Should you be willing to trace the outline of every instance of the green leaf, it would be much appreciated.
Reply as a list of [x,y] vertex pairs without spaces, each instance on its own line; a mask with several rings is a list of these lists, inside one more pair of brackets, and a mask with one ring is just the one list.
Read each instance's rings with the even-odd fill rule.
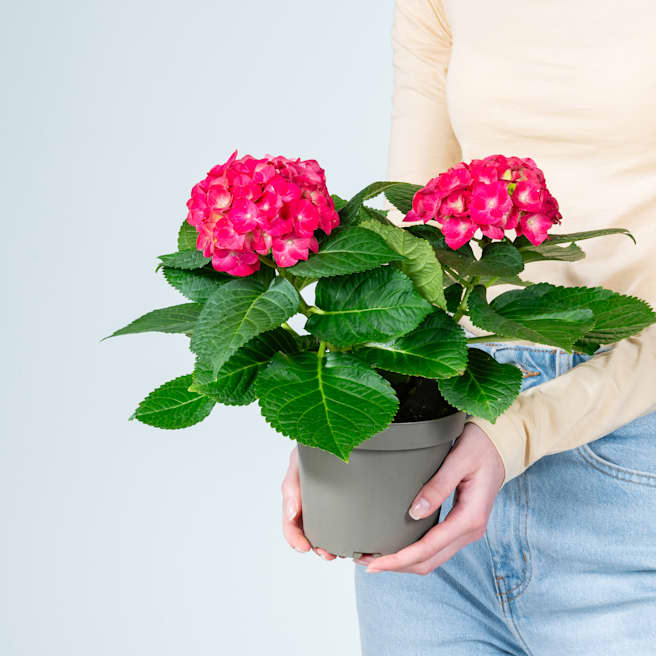
[[447,245],[441,231],[433,226],[427,225],[413,225],[406,229],[412,234],[417,237],[426,240],[433,248],[440,263],[455,269],[459,273],[467,270],[476,260],[472,249],[469,243],[463,245],[460,249],[454,250]]
[[178,252],[159,256],[161,263],[165,266],[174,268],[191,270],[201,268],[210,262],[210,258],[204,257],[201,251],[194,249],[186,249]]
[[190,390],[206,395],[215,401],[227,405],[246,405],[255,400],[254,382],[257,375],[270,361],[276,352],[293,353],[298,351],[298,346],[292,335],[282,328],[263,333],[253,338],[237,351],[221,368],[216,376],[213,375],[212,368],[200,358],[197,359]]
[[294,276],[316,278],[347,274],[372,269],[388,262],[402,260],[403,256],[399,254],[388,245],[383,238],[362,227],[353,226],[335,230],[328,240],[322,245],[318,253],[311,255],[307,261],[301,262],[286,270]]
[[377,368],[398,373],[437,379],[462,374],[467,364],[467,343],[464,331],[451,317],[441,310],[437,310],[431,314],[412,332],[384,343],[369,342],[356,350],[357,356]]
[[417,225],[409,228],[410,232],[416,236],[428,241],[434,249],[437,257],[441,264],[450,267],[463,277],[480,276],[478,277],[512,279],[524,269],[524,261],[517,247],[509,242],[493,242],[486,245],[482,252],[480,259],[477,260],[470,244],[468,243],[455,250],[448,246],[440,230],[432,226],[424,225]]
[[521,371],[512,364],[501,364],[483,350],[475,348],[470,348],[468,365],[463,375],[442,380],[438,383],[440,391],[445,399],[453,406],[460,410],[492,422],[510,406],[519,393],[521,387],[522,377]]
[[540,261],[548,261],[552,260],[559,261],[577,261],[583,259],[585,255],[584,251],[574,243],[564,246],[553,244],[547,241],[538,246],[533,246],[526,240],[529,245],[519,247],[519,251],[525,263]]
[[323,278],[318,282],[315,292],[317,306],[321,308],[320,312],[311,316],[305,326],[307,330],[322,339],[337,346],[348,346],[369,341],[383,341],[403,334],[412,330],[433,310],[433,306],[420,296],[414,289],[412,282],[402,273],[391,267],[381,267],[372,271],[333,278]]
[[447,304],[447,310],[452,313],[456,312],[462,298],[463,288],[460,284],[454,283],[447,287],[444,291],[445,297]]
[[420,238],[416,237],[406,230],[389,224],[385,225],[372,220],[363,223],[361,226],[380,235],[395,252],[403,256],[406,260],[394,265],[412,280],[418,292],[430,302],[444,309],[446,308],[446,301],[443,288],[443,275],[441,266],[437,259],[433,250],[428,242]]
[[320,345],[320,340],[315,336],[311,334],[302,334],[304,335],[299,335],[295,338],[298,345],[298,351],[317,351]]
[[188,303],[154,310],[138,318],[129,324],[108,336],[112,337],[120,335],[148,332],[179,333],[189,333],[193,331],[203,306],[198,303]]
[[584,338],[580,339],[573,345],[573,350],[578,352],[583,353],[590,355],[594,355],[599,347],[602,346],[597,342],[589,341]]
[[196,249],[198,233],[196,229],[185,220],[182,224],[179,230],[177,243],[178,247],[178,251],[182,251]]
[[[583,307],[589,308],[594,313],[594,327],[586,333],[582,341],[586,344],[588,349],[601,344],[611,344],[638,333],[642,330],[656,321],[656,316],[648,303],[641,299],[626,295],[619,294],[600,287],[592,288],[579,287],[570,289],[568,302],[571,306],[576,303]],[[580,340],[574,347],[582,347]]]
[[363,205],[362,204],[357,219],[353,221],[355,225],[361,225],[366,222],[374,221],[380,224],[387,225],[394,225],[387,219],[387,211]]
[[399,184],[398,182],[378,181],[369,185],[353,196],[339,212],[341,225],[349,225],[358,215],[361,206],[364,201],[375,197],[389,188]]
[[163,429],[178,429],[190,426],[199,422],[209,415],[214,405],[214,401],[201,394],[187,390],[192,382],[192,375],[185,375],[167,382],[149,394],[139,405],[134,414],[134,418],[146,424]]
[[480,276],[478,282],[485,287],[490,287],[498,285],[508,285],[526,287],[533,285],[533,282],[522,279],[518,276],[503,276],[499,277],[495,276]]
[[331,199],[332,197],[335,207],[336,211],[338,211],[342,209],[347,203],[347,201],[336,194],[331,194]]
[[555,244],[574,242],[603,236],[614,235],[624,235],[630,238],[635,244],[636,241],[633,235],[628,229],[622,228],[611,228],[607,229],[603,229],[565,234],[548,234],[548,243]]
[[306,445],[323,449],[346,461],[355,446],[386,428],[392,420],[398,408],[398,401],[390,384],[368,366],[351,355],[339,353],[327,353],[324,358],[319,358],[316,353],[302,353],[293,355],[276,354],[270,364],[256,379],[256,391],[263,416],[277,431]]
[[257,280],[248,278],[236,279],[223,285],[209,297],[201,313],[191,341],[191,348],[211,369],[214,376],[240,347],[257,335],[277,327],[296,313],[299,305],[299,294],[287,279],[277,277],[267,287]]
[[397,183],[396,185],[385,190],[384,194],[389,202],[397,209],[405,215],[412,209],[412,203],[415,193],[423,187],[420,185],[408,183]]
[[473,276],[485,276],[504,277],[516,275],[524,269],[524,262],[521,254],[517,248],[508,242],[492,242],[484,247],[480,260],[471,262],[467,268],[463,271],[459,270],[460,275]]
[[521,290],[512,290],[499,295],[488,305],[485,299],[485,289],[481,286],[476,286],[470,295],[468,304],[471,320],[477,327],[501,335],[560,347],[568,351],[572,349],[574,343],[586,334],[594,325],[594,315],[592,310],[577,302],[575,288],[556,287],[545,283],[540,283]]
[[190,300],[200,303],[204,303],[213,292],[224,284],[235,279],[227,274],[218,272],[208,267],[204,267],[200,269],[190,270],[177,269],[169,267],[162,267],[163,274],[168,283]]

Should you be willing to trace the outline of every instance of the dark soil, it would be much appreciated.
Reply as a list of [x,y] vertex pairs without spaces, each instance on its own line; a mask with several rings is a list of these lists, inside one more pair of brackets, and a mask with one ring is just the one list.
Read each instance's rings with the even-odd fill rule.
[[440,418],[452,414],[457,411],[441,395],[436,381],[418,377],[393,374],[389,372],[379,371],[390,383],[394,389],[400,402],[398,411],[393,421],[397,423],[422,421]]

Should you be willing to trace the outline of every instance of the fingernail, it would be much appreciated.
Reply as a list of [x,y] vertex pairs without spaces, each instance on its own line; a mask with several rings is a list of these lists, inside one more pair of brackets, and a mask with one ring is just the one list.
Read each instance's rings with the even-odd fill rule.
[[293,500],[288,500],[286,504],[286,512],[289,520],[294,519],[295,515],[296,517],[297,510],[297,506],[295,501]]
[[303,550],[295,546],[293,546],[293,549],[298,552],[301,553],[306,553]]
[[360,559],[354,559],[354,562],[359,565],[364,566],[368,565],[367,564],[366,562]]
[[430,505],[428,501],[423,498],[419,498],[410,509],[409,514],[413,519],[417,520],[421,519],[425,517],[429,514],[430,509]]
[[325,552],[320,551],[318,548],[313,548],[313,550],[315,554],[320,556],[322,559],[327,560],[328,560],[328,558]]
[[367,567],[366,573],[375,574],[375,573],[379,573],[382,571],[377,569],[376,569],[369,567],[368,569]]

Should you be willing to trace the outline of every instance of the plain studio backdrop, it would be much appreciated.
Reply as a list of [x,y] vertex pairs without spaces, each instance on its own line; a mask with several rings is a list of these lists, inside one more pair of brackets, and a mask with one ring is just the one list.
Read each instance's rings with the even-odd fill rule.
[[285,546],[280,529],[280,485],[292,443],[268,427],[255,404],[245,408],[217,407],[204,423],[181,431],[163,431],[127,420],[139,401],[160,383],[191,371],[193,360],[183,335],[146,334],[99,340],[148,310],[186,302],[155,270],[157,255],[174,250],[190,187],[233,151],[316,158],[326,170],[329,190],[344,196],[385,175],[392,75],[390,36],[393,0],[315,2],[306,0],[203,2],[45,0],[3,3],[1,35],[2,61],[2,185],[4,240],[3,428],[0,445],[0,655],[5,656],[86,656],[260,654],[329,656],[359,653],[351,561],[324,562],[314,555],[300,555]]

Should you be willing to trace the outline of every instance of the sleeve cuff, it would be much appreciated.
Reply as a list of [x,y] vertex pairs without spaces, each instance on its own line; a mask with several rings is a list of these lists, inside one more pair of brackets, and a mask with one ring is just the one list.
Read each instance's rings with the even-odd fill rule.
[[528,466],[526,459],[526,433],[522,428],[520,418],[515,416],[510,410],[497,418],[494,424],[486,420],[476,417],[468,417],[465,423],[473,423],[483,430],[490,439],[500,455],[505,468],[505,476],[503,485],[523,472]]

